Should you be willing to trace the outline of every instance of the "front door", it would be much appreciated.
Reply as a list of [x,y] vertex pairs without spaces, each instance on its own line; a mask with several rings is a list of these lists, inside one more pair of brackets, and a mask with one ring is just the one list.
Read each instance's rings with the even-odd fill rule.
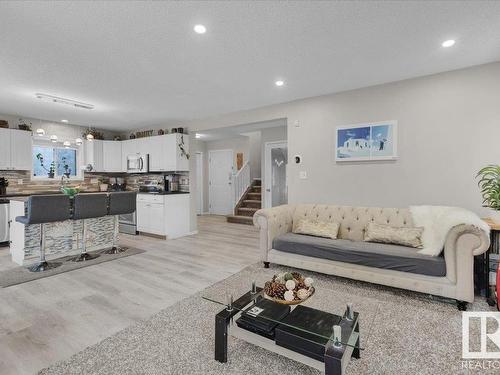
[[211,214],[224,215],[231,214],[234,208],[233,203],[232,179],[234,162],[233,161],[233,150],[214,150],[209,152],[209,211]]

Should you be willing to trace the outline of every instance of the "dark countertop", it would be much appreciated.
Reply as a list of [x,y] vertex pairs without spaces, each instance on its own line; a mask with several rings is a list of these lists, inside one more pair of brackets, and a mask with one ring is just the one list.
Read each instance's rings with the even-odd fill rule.
[[188,194],[191,192],[181,191],[163,191],[158,193],[144,192],[138,192],[138,194],[143,194],[160,195],[167,195],[184,194]]
[[[0,195],[0,199],[22,197],[28,197],[34,195],[46,195],[63,194],[62,192],[58,191],[36,191],[38,192],[26,193],[13,193],[2,195]],[[83,191],[83,190],[79,192],[82,193],[112,193],[116,191],[99,192],[101,191]]]

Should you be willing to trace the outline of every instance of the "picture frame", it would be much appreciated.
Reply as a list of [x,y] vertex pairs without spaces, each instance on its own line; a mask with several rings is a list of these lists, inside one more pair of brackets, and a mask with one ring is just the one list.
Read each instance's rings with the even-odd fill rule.
[[398,127],[397,121],[393,120],[383,121],[340,126],[336,127],[335,136],[335,162],[342,162],[379,161],[386,160],[396,160],[398,157],[397,151]]

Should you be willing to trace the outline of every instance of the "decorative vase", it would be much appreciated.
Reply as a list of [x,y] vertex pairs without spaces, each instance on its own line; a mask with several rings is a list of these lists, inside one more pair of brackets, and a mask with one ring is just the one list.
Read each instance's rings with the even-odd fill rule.
[[493,222],[500,224],[500,210],[497,210],[491,209],[491,213],[490,216]]

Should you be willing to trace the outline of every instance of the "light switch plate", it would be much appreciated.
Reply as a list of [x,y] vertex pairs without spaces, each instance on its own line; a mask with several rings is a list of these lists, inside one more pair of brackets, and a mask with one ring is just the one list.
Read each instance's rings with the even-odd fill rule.
[[305,171],[300,171],[299,174],[299,178],[302,179],[307,179],[307,172]]
[[299,120],[295,120],[294,122],[294,126],[296,127],[300,127],[300,125]]

